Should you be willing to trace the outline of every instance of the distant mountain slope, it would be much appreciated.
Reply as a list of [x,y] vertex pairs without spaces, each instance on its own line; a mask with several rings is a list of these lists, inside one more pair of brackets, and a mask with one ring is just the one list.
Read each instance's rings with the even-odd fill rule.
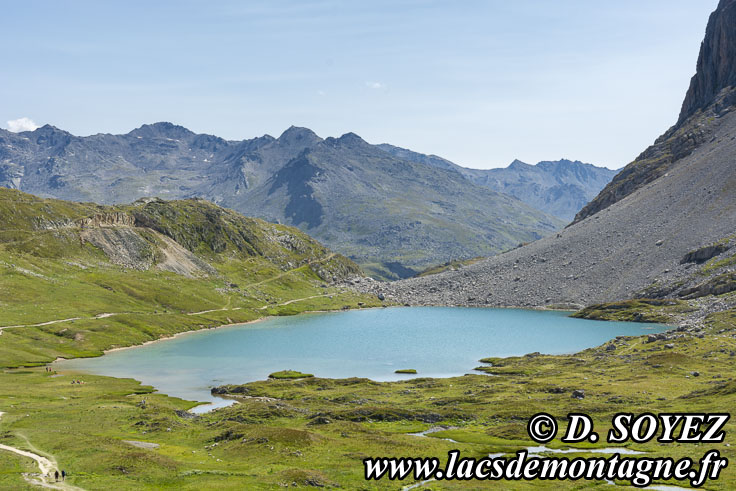
[[732,0],[721,0],[717,10],[710,16],[697,63],[697,68],[685,97],[677,123],[662,135],[633,162],[629,164],[605,187],[601,193],[577,214],[576,222],[598,212],[665,174],[674,163],[692,153],[695,149],[713,138],[713,119],[718,118],[731,109],[736,99],[736,2]]
[[[613,182],[629,179],[633,188],[593,214],[582,218],[559,233],[536,242],[468,266],[460,270],[380,286],[385,294],[393,294],[399,301],[419,304],[501,305],[508,306],[539,306],[571,303],[580,305],[617,300],[636,296],[674,294],[682,288],[717,275],[712,284],[694,285],[692,288],[725,292],[736,285],[733,275],[734,249],[724,252],[733,242],[736,229],[736,175],[733,170],[736,153],[736,106],[733,102],[733,86],[723,85],[709,105],[696,110],[680,123],[672,144],[680,137],[692,145],[684,156],[667,164],[666,169],[643,175],[626,167]],[[708,49],[714,36],[720,36],[720,46],[733,46],[736,41],[736,23],[728,22],[729,29],[722,29],[725,19],[732,19],[736,0],[722,1],[709,22],[703,50]],[[688,138],[687,133],[677,133],[687,127],[708,138]],[[725,63],[736,66],[736,50],[732,50]],[[699,63],[696,79],[701,79],[703,64]],[[679,293],[691,295],[691,291],[687,288]]]
[[570,222],[577,212],[596,195],[611,179],[617,172],[613,170],[599,167],[577,161],[564,160],[544,161],[531,165],[516,160],[506,168],[492,169],[484,171],[474,171],[474,182],[498,191],[509,194],[534,207]]
[[438,156],[422,154],[383,143],[379,148],[398,157],[458,172],[474,183],[515,197],[533,207],[567,221],[571,221],[579,210],[598,194],[617,172],[612,170],[576,161],[564,160],[544,161],[532,166],[516,159],[506,168],[486,169],[473,169],[462,167]]
[[393,156],[351,134],[324,140],[306,128],[291,127],[278,138],[267,136],[243,141],[227,141],[211,135],[201,135],[167,122],[140,127],[124,135],[100,134],[81,138],[48,125],[31,132],[14,134],[0,129],[0,185],[48,197],[113,204],[129,202],[144,196],[156,196],[167,199],[201,197],[249,215],[299,227],[337,251],[350,256],[377,277],[394,278],[410,276],[428,266],[452,259],[491,255],[524,242],[533,241],[560,228],[564,223],[515,199],[474,184],[456,172]]
[[[560,222],[510,197],[474,185],[455,172],[392,157],[354,134],[349,133],[339,138],[329,138],[316,144],[288,163],[262,185],[254,186],[248,194],[230,196],[221,201],[225,206],[243,209],[272,220],[283,219],[306,230],[311,234],[362,264],[370,271],[384,277],[410,275],[424,266],[452,258],[485,255],[513,247],[520,242],[533,241],[556,229]],[[390,258],[380,262],[375,258]]]

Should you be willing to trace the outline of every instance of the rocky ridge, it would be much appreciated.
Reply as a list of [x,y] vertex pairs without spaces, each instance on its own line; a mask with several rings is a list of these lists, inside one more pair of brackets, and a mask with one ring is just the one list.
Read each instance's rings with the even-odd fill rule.
[[517,159],[505,168],[483,169],[472,169],[463,167],[435,155],[427,155],[387,144],[380,144],[379,148],[400,158],[458,172],[474,184],[516,197],[524,203],[553,215],[567,222],[572,221],[576,213],[587,203],[597,195],[616,173],[616,171],[586,163],[564,159],[553,161],[542,161],[533,166]]

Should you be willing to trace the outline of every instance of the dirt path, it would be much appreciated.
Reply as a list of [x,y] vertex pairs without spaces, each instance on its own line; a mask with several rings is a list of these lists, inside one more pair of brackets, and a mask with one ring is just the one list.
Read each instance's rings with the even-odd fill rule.
[[68,322],[79,320],[88,319],[101,319],[116,315],[120,315],[120,313],[103,313],[90,317],[76,317],[64,319],[60,319],[33,324],[19,325],[4,326],[0,326],[0,336],[2,335],[4,329],[18,328],[31,327],[39,327]]
[[227,302],[225,306],[221,308],[188,313],[187,315],[198,315],[203,314],[220,311],[233,310],[239,310],[242,308],[240,307],[230,308],[232,297],[228,297]]
[[[120,312],[107,312],[88,317],[78,317],[54,320],[33,324],[4,326],[0,326],[0,335],[3,335],[3,329],[29,327],[39,327],[78,320],[86,320],[101,319],[123,314],[125,314]],[[323,258],[317,259],[298,267],[281,273],[277,275],[258,282],[249,284],[243,287],[246,288],[259,285],[276,280],[306,266],[330,260],[335,257],[336,253],[332,253]],[[230,308],[231,299],[229,296],[227,303],[224,307],[195,312],[187,313],[187,315],[199,315],[214,312],[232,310],[241,310],[241,307]],[[281,304],[273,305],[267,305],[259,309],[262,310],[270,306],[280,306],[287,305],[294,302],[325,296],[329,294],[324,294],[298,299],[294,299]],[[129,314],[136,312],[125,312]],[[147,314],[152,314],[148,311]]]
[[0,336],[2,333],[2,329],[10,328],[25,327],[38,327],[50,325],[58,323],[67,322],[83,319],[80,317],[76,317],[72,318],[55,320],[34,324],[22,325],[18,325],[4,326],[0,327]]
[[311,299],[316,298],[332,295],[332,293],[326,293],[324,294],[316,295],[302,298],[294,299],[278,304],[270,305],[272,304],[265,305],[259,308],[259,310],[264,310],[271,307],[275,307],[288,305],[292,303]]
[[243,308],[241,307],[230,308],[226,307],[222,307],[222,308],[206,310],[197,312],[193,312],[186,314],[189,315],[199,315],[208,313],[221,311],[236,310],[240,310]]
[[[63,482],[56,482],[52,476],[54,471],[58,469],[58,465],[53,456],[49,458],[27,451],[6,445],[0,443],[0,450],[8,451],[35,460],[41,473],[37,474],[25,474],[24,478],[28,483],[46,488],[73,491],[79,491],[83,488],[76,487]],[[26,438],[27,443],[34,451],[39,452],[30,443]],[[0,411],[0,420],[4,413]]]
[[[0,336],[2,335],[4,329],[30,327],[38,327],[77,320],[88,319],[86,320],[101,319],[117,315],[121,315],[123,313],[102,313],[94,316],[84,318],[80,317],[65,319],[54,320],[36,324],[4,326],[0,326]],[[275,307],[288,305],[292,303],[332,295],[334,293],[326,293],[323,294],[294,299],[278,304],[268,304],[258,308],[258,310],[264,310],[270,307]],[[187,315],[200,315],[213,312],[241,310],[244,307],[236,307],[230,308],[226,305],[225,307],[195,312],[187,313]]]
[[253,283],[244,286],[243,288],[247,288],[249,287],[256,286],[276,280],[282,277],[306,266],[323,262],[331,259],[336,256],[337,253],[332,253],[322,258],[313,260],[308,262],[297,268],[292,269],[281,273],[275,276]]

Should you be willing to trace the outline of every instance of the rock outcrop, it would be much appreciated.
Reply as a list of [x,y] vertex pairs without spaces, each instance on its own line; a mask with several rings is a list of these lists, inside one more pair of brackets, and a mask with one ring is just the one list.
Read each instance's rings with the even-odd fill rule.
[[[736,27],[736,0],[721,0],[717,9],[710,17],[706,30],[706,34],[699,53],[696,75],[692,77],[691,82],[682,106],[678,124],[682,123],[697,111],[706,107],[714,102],[721,91],[736,86]],[[732,104],[734,100],[729,100],[727,104]]]
[[115,212],[111,213],[100,213],[93,216],[77,220],[74,224],[81,228],[95,228],[121,226],[135,226],[135,218],[128,214],[121,212]]
[[681,264],[692,263],[702,263],[725,252],[731,248],[730,244],[724,243],[718,243],[705,246],[689,252],[680,261]]

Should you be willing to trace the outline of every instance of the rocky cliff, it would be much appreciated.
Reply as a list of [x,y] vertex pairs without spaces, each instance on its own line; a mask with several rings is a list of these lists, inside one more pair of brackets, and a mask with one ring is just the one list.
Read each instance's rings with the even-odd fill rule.
[[[643,153],[636,163],[627,166],[574,223],[555,235],[457,270],[391,284],[370,285],[370,289],[409,304],[521,306],[583,305],[643,296],[689,298],[709,292],[722,292],[736,289],[733,272],[736,250],[731,246],[736,228],[736,177],[733,166],[736,149],[736,112],[728,97],[733,89],[724,86],[707,106],[698,109]],[[717,46],[732,46],[736,35],[736,24],[721,29],[723,19],[731,19],[734,0],[722,2],[710,21],[703,52],[709,51],[714,35],[720,37]],[[722,65],[736,66],[736,52],[725,50],[729,57]],[[699,72],[693,80],[711,80]],[[687,93],[692,100],[698,89]],[[701,53],[701,60],[713,59]]]
[[[710,17],[707,25],[705,38],[702,43],[697,63],[696,74],[692,77],[688,91],[684,100],[678,121],[679,125],[699,110],[704,108],[713,103],[722,91],[734,88],[736,84],[736,31],[736,0],[721,0],[717,9]],[[729,99],[723,103],[732,104],[734,99]]]
[[689,155],[695,148],[711,140],[718,124],[717,119],[731,110],[736,100],[736,37],[736,0],[721,0],[718,7],[710,17],[698,59],[696,73],[692,78],[677,123],[660,137],[633,162],[628,165],[589,203],[575,216],[576,222],[599,212],[667,173],[674,163]]

